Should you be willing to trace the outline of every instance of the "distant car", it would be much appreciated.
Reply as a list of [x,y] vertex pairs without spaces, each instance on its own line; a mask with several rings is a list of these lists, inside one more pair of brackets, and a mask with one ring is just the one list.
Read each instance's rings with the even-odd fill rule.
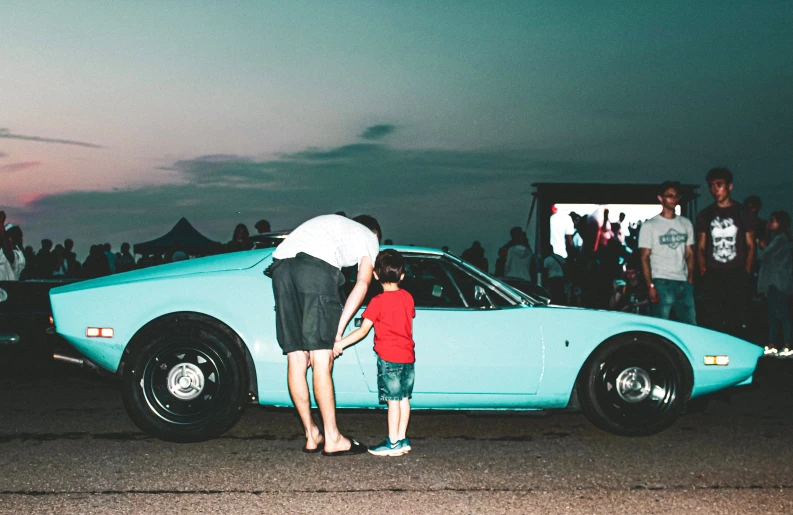
[[40,370],[48,367],[52,364],[53,354],[62,340],[53,333],[47,332],[52,327],[49,291],[53,288],[73,281],[52,279],[46,280],[0,281],[0,363],[7,373],[10,370]]
[[[395,247],[406,256],[407,266],[403,287],[415,298],[414,338],[416,342],[417,370],[412,406],[417,409],[510,410],[546,410],[581,409],[595,425],[614,434],[636,436],[657,433],[675,422],[687,401],[731,386],[749,384],[763,350],[752,344],[718,332],[666,320],[621,313],[551,306],[482,272],[448,253],[431,248]],[[263,405],[291,406],[286,374],[286,359],[277,345],[271,280],[263,273],[273,260],[271,248],[208,257],[95,279],[53,289],[50,294],[57,331],[90,360],[121,377],[124,405],[132,420],[144,431],[162,440],[190,442],[216,438],[236,423],[250,398]],[[375,358],[371,334],[336,360],[333,370],[337,405],[341,408],[377,408],[378,402]],[[362,323],[359,310],[347,331]],[[367,297],[378,294],[379,284],[373,282]]]
[[278,246],[286,237],[291,232],[289,229],[284,231],[277,231],[266,233],[259,233],[250,236],[250,240],[254,243],[254,249],[274,248]]

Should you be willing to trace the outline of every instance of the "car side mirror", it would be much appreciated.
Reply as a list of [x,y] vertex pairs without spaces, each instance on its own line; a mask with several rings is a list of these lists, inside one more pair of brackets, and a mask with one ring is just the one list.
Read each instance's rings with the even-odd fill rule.
[[480,285],[475,285],[474,290],[474,298],[476,301],[480,301],[487,298],[487,294],[485,288]]

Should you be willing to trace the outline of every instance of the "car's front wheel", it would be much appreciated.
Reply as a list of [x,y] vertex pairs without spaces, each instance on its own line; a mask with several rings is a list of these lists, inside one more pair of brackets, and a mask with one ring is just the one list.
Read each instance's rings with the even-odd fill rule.
[[248,376],[243,345],[237,336],[226,327],[210,319],[195,314],[178,314],[156,322],[135,338],[126,351],[124,368],[122,373],[124,405],[129,416],[138,427],[159,439],[174,442],[197,442],[217,437],[232,427],[240,418],[247,400]]
[[602,345],[590,356],[581,372],[578,384],[580,402],[583,412],[594,425],[610,433],[626,436],[644,436],[657,433],[669,427],[680,416],[691,388],[682,355],[669,343],[648,335],[630,335],[626,334]]

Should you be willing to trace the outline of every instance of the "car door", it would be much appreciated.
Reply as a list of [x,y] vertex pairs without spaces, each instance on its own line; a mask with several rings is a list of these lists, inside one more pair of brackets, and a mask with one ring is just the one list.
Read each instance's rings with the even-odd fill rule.
[[[414,336],[416,356],[416,376],[414,390],[414,405],[419,406],[423,396],[434,397],[433,405],[437,405],[438,396],[456,395],[456,400],[447,399],[455,405],[478,402],[473,397],[485,395],[523,395],[536,393],[543,369],[542,339],[536,314],[530,306],[516,304],[500,294],[492,284],[470,272],[465,266],[443,256],[430,254],[406,255],[407,265],[402,287],[411,293],[415,302]],[[377,393],[376,361],[372,333],[354,347],[369,390]],[[370,297],[378,292],[379,285],[372,285]],[[354,325],[360,325],[361,310],[356,316]]]

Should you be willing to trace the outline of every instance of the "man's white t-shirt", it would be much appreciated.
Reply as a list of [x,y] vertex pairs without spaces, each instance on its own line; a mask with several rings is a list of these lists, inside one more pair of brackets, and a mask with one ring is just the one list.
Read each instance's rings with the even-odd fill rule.
[[571,216],[566,213],[558,212],[550,216],[550,242],[554,253],[566,259],[567,257],[566,241],[566,236],[571,236],[575,233],[575,229]]
[[687,218],[680,216],[670,219],[664,218],[660,214],[648,220],[641,226],[638,243],[639,248],[646,248],[651,250],[650,261],[652,278],[682,281],[688,281],[688,271],[685,259],[686,247],[694,244],[694,236],[693,225]]
[[26,262],[23,252],[17,249],[14,249],[15,260],[13,264],[9,262],[4,253],[0,249],[0,280],[9,281],[14,281],[18,280],[25,266]]
[[348,218],[338,215],[321,215],[305,222],[292,231],[276,249],[272,257],[276,259],[285,259],[295,257],[298,253],[302,252],[322,260],[339,269],[350,266],[358,265],[362,256],[369,256],[373,265],[379,251],[379,245],[377,237],[370,229]]

